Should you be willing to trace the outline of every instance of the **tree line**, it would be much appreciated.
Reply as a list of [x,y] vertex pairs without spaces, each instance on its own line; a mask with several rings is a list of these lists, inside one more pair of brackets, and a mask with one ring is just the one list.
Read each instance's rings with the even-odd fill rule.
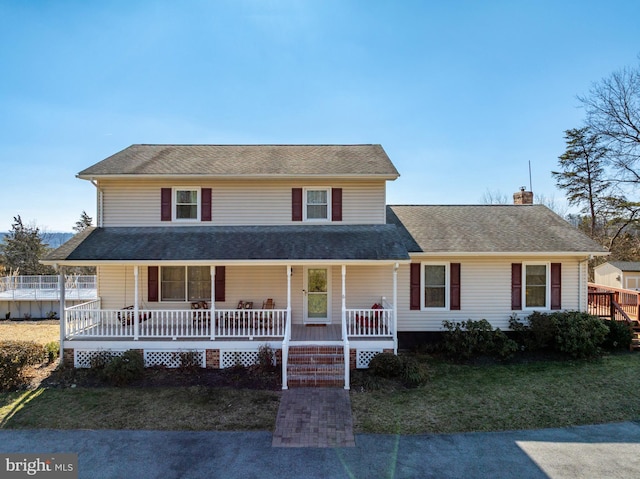
[[569,204],[580,208],[580,213],[575,219],[579,228],[610,251],[611,255],[607,260],[640,261],[640,55],[638,66],[623,68],[594,83],[588,93],[577,98],[585,112],[584,122],[581,127],[565,130],[566,151],[559,157],[559,170],[552,172],[558,187],[565,192]]
[[[37,225],[24,223],[20,215],[13,217],[11,229],[0,245],[0,262],[5,274],[36,275],[55,274],[55,270],[50,266],[44,265],[39,262],[51,249],[46,241],[45,235]],[[79,220],[75,223],[73,230],[78,233],[92,226],[93,219],[83,210]],[[80,274],[95,274],[95,268],[89,267],[82,267],[71,271]]]

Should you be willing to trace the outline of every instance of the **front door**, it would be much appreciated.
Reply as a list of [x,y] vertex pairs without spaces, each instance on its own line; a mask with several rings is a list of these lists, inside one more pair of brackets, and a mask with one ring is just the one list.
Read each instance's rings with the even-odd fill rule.
[[305,288],[304,286],[305,299],[304,303],[305,309],[304,319],[306,324],[327,324],[331,322],[330,280],[330,269],[325,267],[307,267],[305,270]]

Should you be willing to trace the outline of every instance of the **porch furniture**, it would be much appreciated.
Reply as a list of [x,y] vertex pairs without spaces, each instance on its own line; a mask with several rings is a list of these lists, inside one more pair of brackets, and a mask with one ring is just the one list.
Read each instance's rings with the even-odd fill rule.
[[[133,316],[134,306],[133,305],[122,308],[117,314],[118,321],[124,326],[133,324],[134,322]],[[139,313],[139,318],[138,322],[142,322],[145,321],[151,317],[151,312],[147,313]]]
[[192,315],[193,321],[194,326],[200,326],[208,324],[210,321],[210,315],[209,306],[207,301],[202,300],[198,301],[191,302],[191,308],[193,311]]

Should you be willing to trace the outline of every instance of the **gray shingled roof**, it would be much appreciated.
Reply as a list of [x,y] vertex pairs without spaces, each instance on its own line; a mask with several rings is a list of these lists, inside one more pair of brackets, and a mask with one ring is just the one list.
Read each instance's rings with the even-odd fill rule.
[[44,260],[49,262],[64,261],[90,261],[94,260],[115,261],[186,261],[209,260],[213,261],[254,260],[408,260],[409,256],[396,227],[391,225],[296,225],[292,226],[205,226],[183,227],[113,227],[97,228],[77,236],[49,254]]
[[633,272],[639,272],[640,270],[640,262],[635,262],[615,261],[610,261],[609,263],[622,271]]
[[245,177],[258,176],[328,176],[332,177],[375,176],[394,179],[400,176],[381,145],[155,145],[135,144],[80,172],[77,177],[85,178],[126,175],[176,176],[187,175],[232,177],[239,176]]
[[387,223],[396,224],[401,230],[408,252],[451,253],[558,253],[562,252],[575,253],[605,253],[606,250],[544,206],[539,205],[452,205],[447,206],[413,205],[409,206],[387,206]]

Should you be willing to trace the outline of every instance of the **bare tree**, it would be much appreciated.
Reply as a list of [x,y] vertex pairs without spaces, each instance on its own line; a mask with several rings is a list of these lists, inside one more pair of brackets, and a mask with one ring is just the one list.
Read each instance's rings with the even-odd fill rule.
[[482,198],[482,203],[487,205],[500,204],[509,204],[512,202],[507,195],[500,192],[496,190],[492,191],[487,189],[484,194]]

